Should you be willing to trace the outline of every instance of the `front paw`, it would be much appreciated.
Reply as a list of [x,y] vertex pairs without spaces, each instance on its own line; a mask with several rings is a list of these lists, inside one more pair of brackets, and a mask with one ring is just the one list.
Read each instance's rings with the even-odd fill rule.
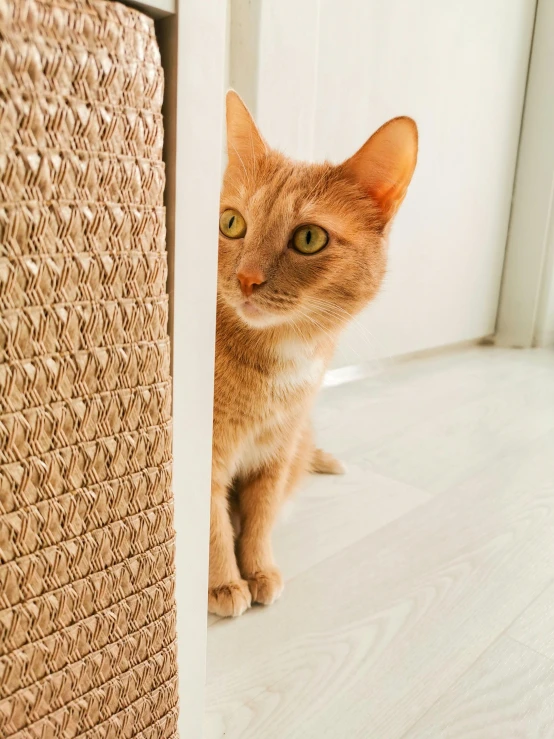
[[251,596],[248,583],[243,580],[236,580],[214,588],[209,588],[208,597],[208,609],[210,613],[224,617],[236,617],[241,615],[251,606]]
[[248,583],[252,597],[252,602],[254,602],[266,605],[270,605],[276,601],[280,596],[284,587],[283,579],[279,570],[275,566],[264,570],[258,571],[248,576]]

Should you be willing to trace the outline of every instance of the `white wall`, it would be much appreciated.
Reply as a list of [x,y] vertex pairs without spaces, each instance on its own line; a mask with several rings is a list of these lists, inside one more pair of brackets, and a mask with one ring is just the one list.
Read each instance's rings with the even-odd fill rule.
[[[541,347],[554,346],[554,264],[549,264],[545,273],[545,277],[543,287],[544,292],[543,297],[544,310],[539,318],[534,339],[534,344]],[[550,244],[551,256],[554,251],[554,218],[551,222]]]
[[547,306],[547,317],[544,335],[543,338],[544,343],[550,345],[554,344],[554,269],[553,271],[550,280],[549,300]]
[[554,64],[554,3],[550,0],[538,0],[519,152],[511,218],[498,320],[496,341],[502,345],[524,347],[554,343],[554,96],[551,89]]
[[[258,24],[258,48],[246,47],[240,29],[233,28],[231,49],[234,84],[254,108],[259,125],[270,143],[297,157],[340,160],[350,155],[386,119],[403,113],[415,117],[420,128],[420,157],[413,183],[393,230],[389,273],[381,295],[360,320],[373,337],[366,341],[355,327],[346,336],[336,363],[345,364],[459,342],[494,333],[535,6],[533,0],[421,0],[417,2],[370,0],[261,0],[256,3],[233,0],[232,10]],[[257,20],[247,15],[256,5]]]

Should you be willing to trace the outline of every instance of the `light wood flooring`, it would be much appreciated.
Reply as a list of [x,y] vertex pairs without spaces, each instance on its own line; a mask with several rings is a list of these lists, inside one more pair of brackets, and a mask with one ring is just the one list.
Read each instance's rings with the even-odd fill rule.
[[348,464],[344,477],[313,477],[299,493],[292,514],[275,531],[275,552],[288,584],[280,601],[270,608],[255,607],[238,620],[208,620],[206,739],[554,739],[554,351],[519,351],[477,347],[458,352],[400,362],[369,378],[322,391],[315,418],[318,441]]

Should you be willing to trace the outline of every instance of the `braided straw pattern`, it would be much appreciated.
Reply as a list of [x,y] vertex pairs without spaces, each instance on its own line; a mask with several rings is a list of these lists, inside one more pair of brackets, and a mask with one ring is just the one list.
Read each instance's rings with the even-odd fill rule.
[[177,713],[171,457],[171,396],[167,315],[162,105],[163,79],[152,21],[136,11],[105,0],[0,0],[0,737],[16,739],[169,739],[176,736]]

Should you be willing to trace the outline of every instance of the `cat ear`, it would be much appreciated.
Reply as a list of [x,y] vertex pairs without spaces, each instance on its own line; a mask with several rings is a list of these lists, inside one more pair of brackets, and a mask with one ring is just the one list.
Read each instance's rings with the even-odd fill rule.
[[376,202],[387,222],[395,215],[404,198],[416,165],[418,146],[418,133],[416,123],[409,117],[399,117],[389,121],[376,131],[360,149],[342,165],[359,182],[370,197]]
[[267,147],[256,126],[250,113],[241,98],[234,90],[229,90],[226,97],[227,141],[228,157],[229,163],[235,163],[242,166],[266,152]]

